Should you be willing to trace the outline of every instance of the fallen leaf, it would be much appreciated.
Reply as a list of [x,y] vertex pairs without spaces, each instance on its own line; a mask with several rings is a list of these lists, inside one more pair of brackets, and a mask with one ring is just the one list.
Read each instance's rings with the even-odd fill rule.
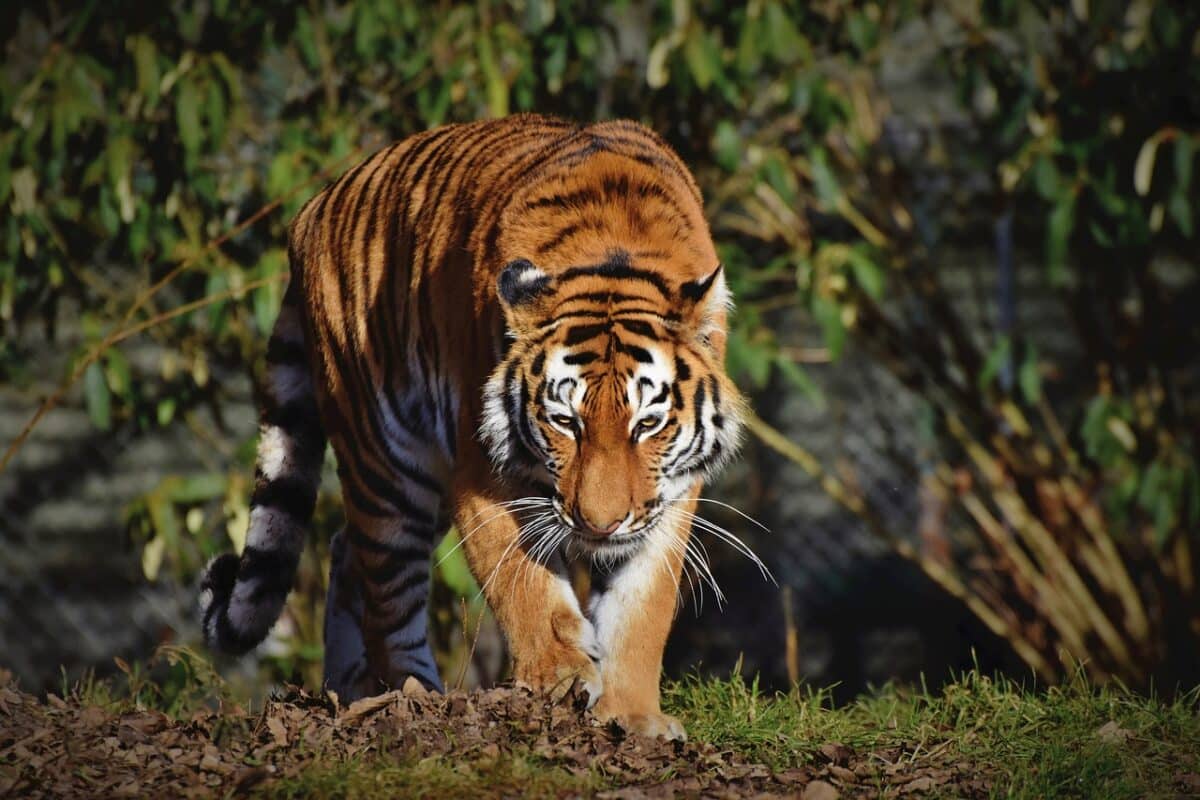
[[[352,703],[343,713],[341,719],[346,722],[353,722],[376,712],[392,703],[402,693],[393,691],[381,695],[359,699]],[[408,687],[407,681],[404,687]]]
[[837,790],[830,784],[821,780],[815,780],[808,784],[801,795],[801,800],[836,800],[840,796]]
[[1115,721],[1110,720],[1097,730],[1096,734],[1104,743],[1112,745],[1121,745],[1126,743],[1129,739],[1133,737],[1133,732],[1127,729],[1123,728]]

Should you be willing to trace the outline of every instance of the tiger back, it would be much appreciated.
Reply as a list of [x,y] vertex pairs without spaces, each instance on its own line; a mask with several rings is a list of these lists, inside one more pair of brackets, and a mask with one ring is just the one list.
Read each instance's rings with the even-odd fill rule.
[[[243,553],[215,558],[202,583],[203,630],[213,648],[241,654],[263,639],[278,616],[291,585],[313,507],[326,438],[335,452],[347,523],[331,544],[332,562],[325,625],[325,683],[345,700],[379,692],[414,676],[433,689],[442,687],[425,632],[431,553],[441,532],[455,523],[466,558],[508,640],[515,679],[556,696],[582,680],[599,716],[646,734],[683,737],[683,727],[659,707],[659,676],[701,485],[736,449],[742,399],[723,371],[728,294],[692,175],[660,138],[639,124],[620,121],[584,126],[533,115],[443,127],[406,139],[369,157],[307,203],[288,229],[292,281],[270,340],[250,528]],[[594,565],[593,593],[581,606],[567,576],[567,561],[576,555]]]

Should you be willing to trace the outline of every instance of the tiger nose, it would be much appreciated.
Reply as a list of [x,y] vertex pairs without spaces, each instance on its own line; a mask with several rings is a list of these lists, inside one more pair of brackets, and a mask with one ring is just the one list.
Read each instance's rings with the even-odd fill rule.
[[607,536],[613,533],[620,525],[623,518],[615,520],[606,525],[599,525],[586,518],[580,509],[576,508],[572,515],[577,527],[598,536]]

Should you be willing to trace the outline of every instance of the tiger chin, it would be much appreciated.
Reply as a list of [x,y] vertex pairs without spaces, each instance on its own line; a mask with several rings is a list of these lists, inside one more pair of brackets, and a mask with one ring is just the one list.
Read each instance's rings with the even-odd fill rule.
[[[516,681],[558,697],[580,680],[600,717],[642,734],[684,738],[683,726],[659,708],[662,654],[675,612],[694,508],[702,486],[735,452],[743,400],[723,370],[729,295],[703,213],[700,192],[685,165],[657,135],[635,122],[619,121],[583,126],[547,117],[525,115],[435,129],[387,147],[348,172],[307,203],[289,227],[290,284],[267,348],[256,477],[245,549],[213,559],[201,582],[205,638],[214,649],[240,655],[260,643],[282,610],[310,523],[326,441],[334,450],[346,513],[346,527],[333,537],[325,625],[325,682],[344,701],[385,691],[413,676],[434,690],[443,688],[425,633],[431,553],[439,535],[455,524],[468,563],[508,640]],[[572,559],[592,565],[591,596],[577,599],[567,571]]]

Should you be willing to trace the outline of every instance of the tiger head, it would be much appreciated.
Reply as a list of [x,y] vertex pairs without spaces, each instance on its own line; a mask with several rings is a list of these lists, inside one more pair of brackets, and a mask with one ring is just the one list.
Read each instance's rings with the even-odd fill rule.
[[719,265],[699,279],[673,284],[657,272],[633,267],[627,254],[617,251],[601,264],[548,272],[523,259],[510,262],[500,275],[497,286],[507,328],[507,349],[485,387],[482,437],[500,473],[521,474],[552,487],[552,507],[557,523],[571,530],[575,543],[594,555],[616,556],[640,544],[676,502],[686,497],[698,481],[714,475],[737,448],[743,400],[722,369],[728,292]]

